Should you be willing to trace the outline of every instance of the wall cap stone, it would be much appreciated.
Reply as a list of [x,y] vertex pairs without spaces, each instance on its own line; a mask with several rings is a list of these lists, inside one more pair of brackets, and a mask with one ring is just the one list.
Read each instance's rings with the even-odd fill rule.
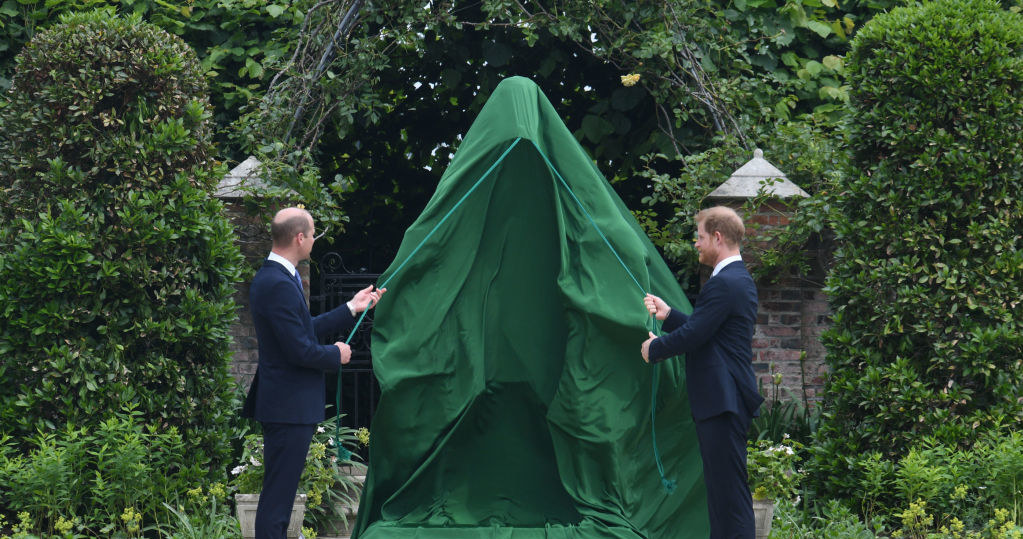
[[[779,198],[802,197],[809,197],[808,193],[787,179],[786,175],[763,157],[763,151],[757,147],[754,152],[754,157],[734,172],[731,177],[707,196],[708,200],[733,199],[748,199],[756,197],[762,189],[769,194]],[[779,179],[780,181],[765,185],[769,179]]]

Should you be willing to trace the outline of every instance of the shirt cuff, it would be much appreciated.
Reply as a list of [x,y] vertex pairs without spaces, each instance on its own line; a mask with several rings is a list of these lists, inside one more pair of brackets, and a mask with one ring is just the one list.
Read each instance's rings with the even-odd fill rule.
[[352,316],[356,316],[356,311],[352,302],[353,301],[350,301],[346,303],[346,304]]

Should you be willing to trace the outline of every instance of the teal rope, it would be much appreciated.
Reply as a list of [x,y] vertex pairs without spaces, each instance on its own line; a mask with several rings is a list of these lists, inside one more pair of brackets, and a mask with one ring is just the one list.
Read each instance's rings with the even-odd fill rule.
[[[531,141],[549,168],[579,207],[618,261],[622,267],[644,295],[648,293],[629,269],[595,221],[544,152],[539,147],[535,141]],[[657,468],[660,475],[662,484],[668,494],[673,493],[677,486],[677,481],[666,477],[663,464],[657,442],[655,425],[656,407],[656,399],[658,384],[660,365],[654,365],[652,381],[651,398],[651,430],[653,450]]]
[[[448,219],[454,212],[463,203],[506,157],[522,138],[518,137],[512,143],[474,184],[456,203],[421,241],[405,259],[378,288],[385,288],[391,279],[402,270],[407,263]],[[336,390],[336,409],[338,413],[335,426],[335,440],[337,440],[337,455],[339,461],[350,460],[351,452],[340,443],[341,414],[341,378],[342,370],[339,366]],[[369,311],[368,307],[360,315],[344,343],[349,344],[363,320]]]
[[[656,403],[657,389],[659,385],[659,378],[660,364],[655,364],[653,370],[651,396],[651,434],[655,460],[662,484],[668,494],[673,493],[677,487],[677,480],[667,478],[658,448],[655,423],[656,417]],[[660,334],[659,328],[655,333]]]
[[646,291],[629,269],[589,213],[558,171],[556,169],[543,151],[538,147],[534,141],[531,141],[538,152],[544,160],[548,167],[555,175],[582,211],[591,224],[614,255],[620,264],[639,289],[645,294]]

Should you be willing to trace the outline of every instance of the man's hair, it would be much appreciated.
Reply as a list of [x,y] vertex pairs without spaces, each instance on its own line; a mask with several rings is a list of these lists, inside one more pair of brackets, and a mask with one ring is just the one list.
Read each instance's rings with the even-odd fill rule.
[[273,245],[277,247],[282,247],[290,244],[292,238],[300,232],[308,232],[310,229],[311,218],[307,212],[300,212],[284,218],[276,218],[272,220],[270,229]]
[[720,232],[723,239],[731,246],[738,247],[741,243],[744,237],[745,229],[742,221],[738,214],[731,208],[724,206],[715,206],[701,211],[696,215],[695,220],[697,224],[702,222],[705,230],[708,235],[712,235],[716,232]]

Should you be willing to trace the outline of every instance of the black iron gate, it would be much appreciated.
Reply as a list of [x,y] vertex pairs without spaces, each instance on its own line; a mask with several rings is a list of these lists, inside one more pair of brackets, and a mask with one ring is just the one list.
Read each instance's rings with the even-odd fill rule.
[[[352,361],[342,368],[340,380],[342,392],[341,413],[345,414],[342,425],[354,428],[369,426],[379,398],[379,387],[373,373],[370,346],[370,336],[373,325],[373,310],[369,310],[349,344],[352,349]],[[328,252],[319,259],[314,271],[318,273],[319,293],[310,297],[310,305],[314,315],[325,312],[342,305],[358,291],[372,284],[376,284],[380,274],[349,272],[343,265],[341,256],[334,252]],[[327,390],[328,418],[335,415],[337,376],[328,376]],[[323,343],[343,342],[349,337],[347,333],[329,336]]]

